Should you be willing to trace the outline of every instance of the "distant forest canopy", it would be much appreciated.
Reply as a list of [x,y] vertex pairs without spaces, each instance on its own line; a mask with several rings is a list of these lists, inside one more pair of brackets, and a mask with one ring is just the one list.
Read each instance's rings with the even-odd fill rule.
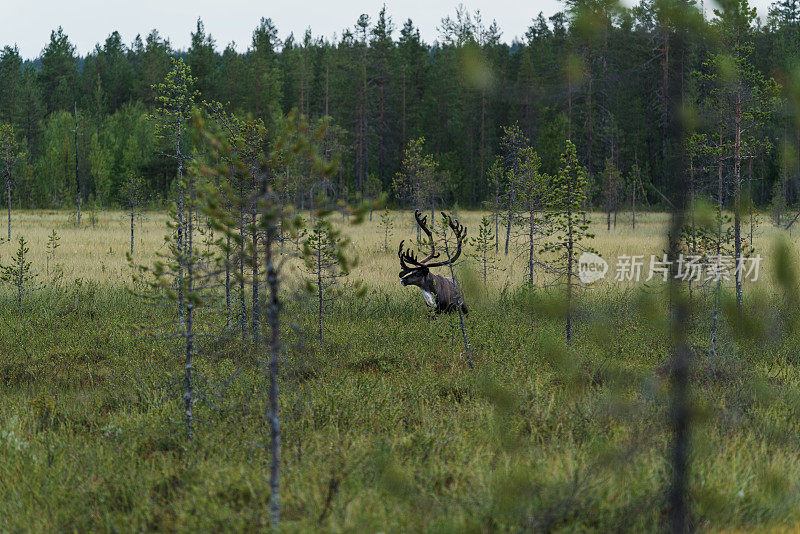
[[[178,52],[155,30],[127,46],[116,31],[83,58],[60,27],[53,32],[39,59],[23,60],[15,46],[5,46],[0,55],[0,122],[10,123],[26,157],[15,169],[14,204],[21,207],[60,207],[73,205],[76,196],[75,157],[84,196],[108,207],[120,203],[127,174],[140,174],[154,199],[168,199],[175,174],[174,161],[166,157],[148,114],[154,106],[154,84],[164,81],[173,56],[181,56],[191,69],[201,99],[221,102],[230,112],[262,118],[271,125],[292,108],[315,120],[330,115],[341,152],[341,170],[334,182],[334,195],[349,197],[379,189],[390,193],[409,140],[424,138],[423,150],[437,159],[439,201],[476,207],[493,195],[490,169],[502,150],[503,129],[516,123],[542,159],[542,171],[555,175],[567,137],[575,143],[590,182],[590,198],[595,205],[603,204],[605,176],[622,175],[622,199],[637,189],[640,202],[666,206],[673,195],[670,160],[681,142],[689,142],[694,185],[716,195],[720,175],[728,183],[738,175],[761,206],[778,194],[788,204],[798,201],[800,126],[800,1],[782,0],[774,5],[764,24],[745,0],[724,0],[714,17],[704,18],[690,0],[644,0],[635,8],[624,8],[610,0],[567,0],[564,12],[534,18],[522,42],[503,43],[500,27],[461,7],[441,22],[436,43],[424,43],[411,19],[397,24],[382,11],[375,16],[363,15],[334,42],[309,33],[280,40],[271,19],[261,19],[244,54],[229,45],[222,50],[199,19],[188,50]],[[679,139],[668,123],[683,104],[695,111],[699,135],[692,142]],[[739,96],[739,157],[733,158],[735,112],[731,95]]]

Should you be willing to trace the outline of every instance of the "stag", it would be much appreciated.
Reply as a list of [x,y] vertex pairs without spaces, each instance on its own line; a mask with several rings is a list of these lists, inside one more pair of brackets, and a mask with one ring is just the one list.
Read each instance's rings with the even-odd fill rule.
[[414,215],[417,223],[420,228],[428,237],[431,249],[429,255],[418,261],[416,254],[410,250],[403,251],[404,241],[401,241],[398,252],[401,268],[399,275],[402,286],[416,286],[420,288],[427,305],[435,309],[436,313],[449,313],[458,310],[459,305],[463,313],[468,314],[468,309],[464,302],[461,290],[453,278],[440,275],[435,275],[430,272],[431,268],[450,265],[457,260],[461,252],[462,244],[467,232],[465,227],[461,225],[458,220],[442,213],[449,226],[455,234],[457,242],[457,248],[453,256],[444,261],[429,263],[430,261],[439,257],[431,231],[427,225],[427,216],[423,217],[417,208]]

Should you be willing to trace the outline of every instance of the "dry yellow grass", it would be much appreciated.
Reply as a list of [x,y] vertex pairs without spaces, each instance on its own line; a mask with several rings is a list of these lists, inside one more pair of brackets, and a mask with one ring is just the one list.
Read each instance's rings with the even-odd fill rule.
[[[125,257],[129,247],[129,220],[123,211],[105,211],[96,213],[93,225],[90,213],[85,213],[81,227],[77,226],[71,213],[66,211],[13,211],[13,242],[0,245],[0,263],[7,263],[16,248],[16,239],[22,235],[29,243],[31,260],[35,271],[44,278],[47,240],[53,229],[61,236],[61,245],[55,254],[55,261],[63,267],[65,280],[81,279],[95,281],[102,284],[124,284],[131,280],[131,270]],[[670,215],[663,213],[637,213],[636,231],[631,230],[631,214],[619,213],[616,229],[606,230],[604,214],[591,213],[591,230],[596,236],[590,243],[609,263],[609,271],[604,280],[591,286],[598,289],[621,286],[614,279],[616,258],[620,255],[646,255],[645,274],[650,254],[660,255],[666,247],[665,237]],[[383,252],[383,236],[378,212],[361,226],[344,226],[344,233],[352,239],[353,251],[359,256],[359,263],[351,276],[375,287],[398,287],[397,278],[399,267],[396,255],[397,245],[401,239],[412,240],[416,236],[414,219],[410,211],[392,211],[394,228],[389,243],[389,253]],[[166,212],[149,212],[136,221],[135,258],[136,263],[151,263],[155,258],[155,253],[163,248],[167,217]],[[784,237],[798,250],[798,233],[776,228],[762,215],[762,223],[757,227],[755,242],[757,252],[764,256],[761,271],[765,284],[769,284],[770,254],[777,238]],[[512,251],[507,258],[502,253],[504,234],[501,227],[501,265],[504,270],[493,275],[492,286],[519,283],[525,275],[525,259],[518,257],[519,251]],[[460,213],[461,222],[469,228],[470,236],[476,235],[482,212],[470,211]],[[340,216],[333,214],[333,221],[340,222]],[[296,262],[290,270],[296,275]],[[286,244],[288,252],[294,244]]]

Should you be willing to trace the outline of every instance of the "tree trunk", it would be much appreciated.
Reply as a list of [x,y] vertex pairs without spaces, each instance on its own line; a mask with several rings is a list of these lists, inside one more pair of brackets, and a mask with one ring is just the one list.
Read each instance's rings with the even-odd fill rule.
[[132,257],[134,253],[134,232],[135,214],[135,210],[133,202],[131,205],[130,218],[130,253]]
[[318,282],[317,286],[318,296],[318,335],[320,344],[323,343],[323,307],[324,302],[323,295],[323,278],[322,274],[323,269],[322,262],[322,244],[318,242],[317,253],[317,274]]
[[[456,284],[458,297],[456,305],[459,315],[459,321],[465,352],[467,356],[467,361],[471,370],[475,367],[472,359],[471,347],[468,341],[464,320],[464,312],[463,308],[464,300],[463,291],[458,286],[452,262],[448,263],[448,265],[453,283]],[[444,231],[444,240],[443,240],[446,258],[449,261],[451,257],[449,251],[449,246],[447,238],[447,227],[445,224]]]
[[270,470],[270,509],[271,524],[274,529],[279,525],[280,517],[280,502],[279,477],[281,441],[278,396],[279,353],[281,348],[280,343],[280,326],[279,322],[281,305],[278,297],[279,285],[278,272],[272,260],[271,247],[272,236],[268,236],[265,248],[265,260],[268,284],[270,288],[270,304],[268,314],[268,319],[270,326],[270,340],[267,361],[269,372],[269,410],[268,417],[270,428],[271,461]]
[[252,256],[252,297],[252,338],[254,346],[258,346],[259,334],[259,315],[260,311],[259,296],[258,263],[258,242],[257,221],[254,205],[252,217],[252,245],[253,249]]
[[636,195],[638,184],[638,178],[634,175],[634,182],[632,196],[632,230],[635,231],[636,223]]
[[513,217],[513,207],[516,203],[516,193],[512,189],[511,196],[508,211],[508,216],[506,232],[505,247],[504,253],[508,256],[511,229]]
[[661,188],[663,190],[667,183],[667,161],[668,143],[667,136],[669,117],[668,118],[669,111],[668,107],[669,101],[668,97],[669,85],[669,62],[670,42],[668,30],[665,27],[664,32],[662,70],[661,96],[662,128],[662,181]]
[[568,194],[567,218],[568,222],[567,251],[567,291],[566,314],[566,322],[565,331],[567,344],[571,344],[572,332],[572,293],[573,249],[574,244],[573,239],[572,204],[572,185],[570,182],[569,186],[570,190]]
[[[737,97],[734,117],[736,126],[735,134],[734,173],[734,255],[737,266],[741,261],[741,254],[742,250],[741,243],[741,142],[741,95],[737,92]],[[737,307],[738,311],[741,312],[742,304],[742,269],[735,269],[735,276]]]
[[[182,256],[184,253],[185,226],[184,209],[184,188],[182,176],[183,172],[183,159],[180,142],[182,123],[178,120],[176,130],[176,157],[178,161],[178,169],[177,173],[178,187],[178,198],[177,215],[178,219],[177,240],[177,247],[178,253]],[[182,279],[183,277],[183,263],[179,262],[178,279],[179,277],[178,292],[178,313],[180,326],[184,325],[184,296]]]
[[74,103],[74,110],[75,128],[74,132],[75,154],[75,177],[77,189],[77,224],[80,225],[81,221],[81,204],[82,200],[81,183],[79,174],[78,153],[78,130],[77,107],[77,103]]
[[529,229],[529,256],[528,260],[529,266],[529,282],[532,289],[534,282],[534,233],[535,229],[534,212],[532,208],[530,212]]
[[752,248],[753,245],[753,239],[755,222],[754,217],[754,209],[755,207],[753,198],[752,181],[752,169],[753,159],[751,156],[748,162],[748,199],[749,203],[748,206],[750,222],[749,237],[749,243]]
[[239,258],[239,277],[239,288],[240,310],[239,325],[241,333],[241,339],[243,343],[246,338],[247,313],[246,306],[245,281],[244,273],[245,267],[245,238],[246,234],[245,223],[244,186],[240,180],[239,187]]
[[226,311],[226,330],[229,330],[231,326],[231,298],[230,275],[230,260],[231,256],[230,252],[231,248],[231,237],[229,232],[226,239],[225,278],[225,289]]
[[10,169],[7,168],[6,172],[7,172],[6,186],[7,192],[8,227],[8,240],[10,241],[12,237],[12,231],[11,208],[11,188]]
[[192,240],[193,226],[191,207],[187,216],[186,251],[181,260],[185,266],[187,274],[186,281],[186,290],[187,296],[185,324],[185,366],[184,389],[184,405],[187,428],[187,437],[191,442],[193,435],[193,417],[192,413],[193,393],[193,355],[194,351],[193,310],[194,306],[192,295],[194,290],[193,281],[194,269],[192,255],[193,244]]

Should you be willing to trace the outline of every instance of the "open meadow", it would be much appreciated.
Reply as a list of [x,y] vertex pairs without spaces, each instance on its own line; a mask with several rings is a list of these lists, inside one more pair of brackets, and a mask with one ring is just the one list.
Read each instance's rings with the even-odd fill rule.
[[[514,246],[507,260],[500,245],[498,269],[485,285],[469,245],[456,271],[470,309],[464,328],[472,350],[464,351],[457,313],[432,318],[418,289],[399,284],[398,242],[415,237],[412,213],[395,211],[387,253],[378,211],[360,226],[344,226],[359,260],[337,297],[325,303],[324,342],[317,341],[317,302],[303,288],[300,260],[287,259],[281,294],[284,302],[281,389],[283,531],[442,532],[655,530],[664,527],[669,476],[668,306],[659,283],[614,283],[614,259],[621,254],[662,254],[669,214],[639,213],[635,232],[628,213],[621,213],[615,230],[607,231],[603,214],[594,214],[592,246],[611,263],[606,278],[577,292],[572,345],[566,346],[559,288],[523,289],[525,263]],[[129,221],[122,212],[100,212],[77,227],[67,211],[14,212],[14,238],[25,236],[36,280],[18,306],[11,287],[3,288],[0,315],[0,531],[261,531],[269,526],[269,439],[264,356],[225,326],[224,308],[213,294],[200,309],[194,439],[187,442],[181,414],[179,377],[183,366],[170,302],[144,297],[150,293],[134,283],[126,254],[130,246]],[[745,285],[744,311],[733,329],[724,312],[713,361],[709,350],[712,292],[708,285],[696,288],[690,336],[694,357],[690,381],[692,415],[689,482],[692,524],[703,531],[794,530],[800,525],[800,382],[799,341],[783,280],[772,276],[778,239],[790,245],[789,263],[797,265],[798,235],[774,228],[765,217],[756,231],[755,249],[764,256],[760,281]],[[133,259],[151,265],[166,233],[166,213],[147,212],[137,223]],[[463,211],[459,218],[474,236],[482,213]],[[16,244],[0,244],[0,264],[8,264]],[[50,255],[46,245],[54,229],[61,245]],[[729,282],[720,309],[730,310]],[[287,240],[283,252],[294,253],[297,245]],[[365,288],[356,296],[355,281]]]

